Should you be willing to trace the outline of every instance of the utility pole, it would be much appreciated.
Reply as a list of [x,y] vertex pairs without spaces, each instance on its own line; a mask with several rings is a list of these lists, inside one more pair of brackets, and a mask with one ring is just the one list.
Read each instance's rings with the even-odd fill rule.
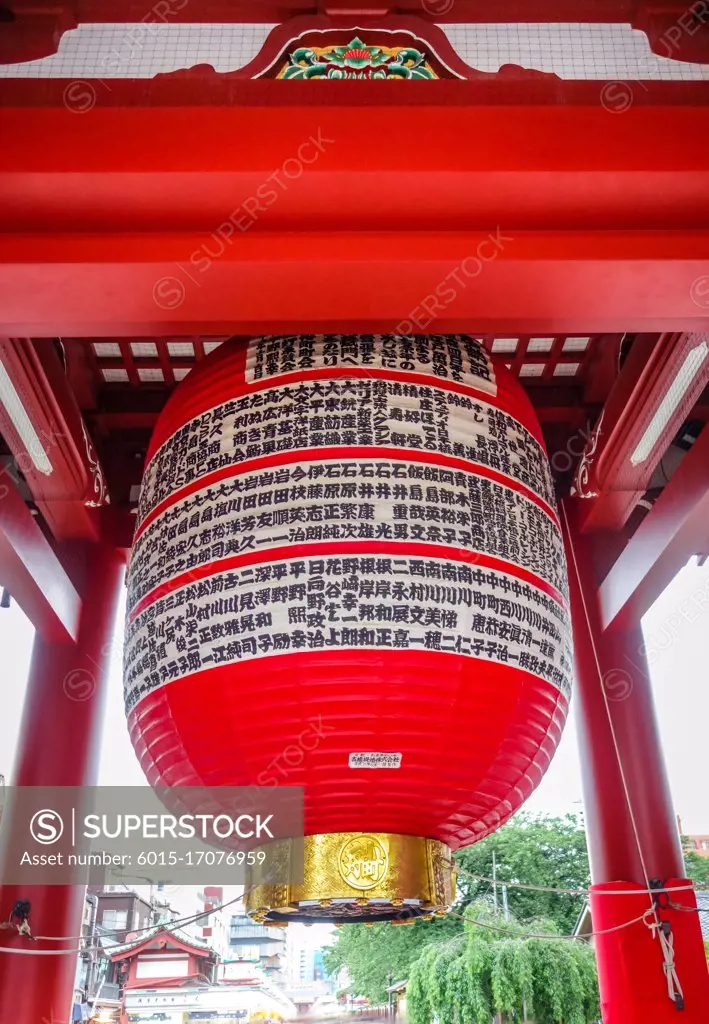
[[492,857],[492,866],[493,888],[494,898],[495,916],[499,913],[498,897],[497,892],[497,885],[496,881],[497,875],[496,855],[493,850]]
[[502,882],[502,901],[504,918],[507,923],[510,919],[508,900],[508,889],[506,884]]

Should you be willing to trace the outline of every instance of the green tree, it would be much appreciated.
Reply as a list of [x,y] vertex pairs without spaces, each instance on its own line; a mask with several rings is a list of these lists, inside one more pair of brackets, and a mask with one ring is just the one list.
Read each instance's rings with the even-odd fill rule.
[[709,884],[709,857],[701,855],[691,848],[685,845],[684,848],[684,854],[687,877],[691,878],[695,884],[705,885]]
[[[400,927],[382,923],[372,926],[346,925],[339,929],[334,944],[325,956],[330,972],[346,966],[352,978],[352,991],[378,1002],[384,999],[390,968],[395,981],[409,979],[414,991],[423,991],[419,960],[423,951],[432,964],[444,949],[456,951],[462,944],[469,949],[461,913],[473,901],[478,912],[491,915],[491,884],[472,880],[469,875],[492,876],[492,852],[496,855],[498,880],[567,889],[586,889],[590,882],[584,832],[573,817],[559,818],[520,814],[487,839],[454,854],[459,868],[457,914]],[[494,952],[488,945],[479,945],[465,954],[477,966],[472,975],[456,953],[448,966],[450,990],[440,981],[440,992],[455,992],[455,984],[464,987],[480,1015],[510,988],[502,983],[514,968],[517,977],[524,978],[534,966],[542,970],[547,952],[543,939],[541,946],[516,944]],[[545,934],[550,929],[570,935],[583,904],[583,898],[508,888],[508,898],[513,930]],[[488,931],[486,937],[500,940],[500,932]],[[500,915],[495,919],[498,926],[508,927]],[[458,1024],[475,1024],[475,1016]],[[481,978],[479,984],[471,981],[472,976]],[[587,957],[587,953],[569,955]],[[578,977],[572,970],[570,979]]]
[[[682,841],[685,862],[686,874],[695,884],[705,886],[709,885],[709,857],[700,855],[689,844],[689,840],[683,836]],[[704,945],[708,964],[709,964],[709,941],[705,941]]]
[[429,922],[419,920],[404,926],[396,926],[386,923],[378,923],[371,926],[360,924],[343,925],[338,931],[335,942],[325,953],[325,966],[330,974],[346,966],[352,979],[352,992],[366,996],[376,1003],[385,1000],[390,969],[394,982],[408,978],[410,966],[419,956],[427,944],[444,941],[457,933],[462,935],[463,923],[455,917],[437,918]]
[[[584,942],[570,942],[552,938],[525,938],[519,925],[513,919],[505,924],[511,933],[502,937],[496,932],[477,923],[499,925],[500,921],[486,905],[474,904],[466,910],[466,935],[427,947],[411,967],[408,989],[408,1008],[411,1024],[430,1024],[436,1016],[441,1024],[489,1024],[495,1014],[504,1014],[507,1019],[521,1020],[532,1019],[539,1024],[589,1024],[600,1016],[594,951]],[[538,921],[539,934],[554,935],[555,923]]]
[[[572,815],[563,817],[533,816],[523,813],[516,816],[494,833],[478,843],[456,852],[455,861],[461,870],[458,876],[458,890],[464,899],[477,899],[490,892],[490,883],[473,881],[467,874],[492,877],[494,852],[499,882],[520,883],[556,888],[585,890],[590,885],[590,872],[584,831]],[[510,912],[520,921],[530,921],[537,917],[553,920],[561,933],[570,933],[583,906],[584,898],[557,894],[507,888]]]

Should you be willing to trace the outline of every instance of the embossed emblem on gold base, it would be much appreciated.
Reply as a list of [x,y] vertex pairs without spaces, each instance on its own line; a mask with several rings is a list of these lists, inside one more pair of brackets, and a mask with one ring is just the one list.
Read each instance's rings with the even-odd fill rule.
[[[302,840],[280,840],[263,847],[267,854],[265,866],[251,868],[247,883],[246,904],[249,915],[256,920],[270,924],[282,924],[297,920],[339,922],[382,921],[402,924],[448,912],[456,895],[451,850],[439,840],[387,833],[333,833],[309,836]],[[279,861],[279,877],[292,877],[289,884],[272,884],[267,881],[268,864],[272,866]]]

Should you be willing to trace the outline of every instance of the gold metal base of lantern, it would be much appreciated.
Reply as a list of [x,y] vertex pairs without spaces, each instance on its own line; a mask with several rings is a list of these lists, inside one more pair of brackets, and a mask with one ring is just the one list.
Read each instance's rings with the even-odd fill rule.
[[[441,841],[404,835],[380,833],[333,833],[308,836],[303,839],[277,840],[259,849],[266,853],[265,866],[249,868],[246,885],[246,909],[254,920],[271,925],[284,925],[291,921],[364,922],[388,921],[395,924],[413,923],[416,919],[443,915],[450,909],[456,893],[451,850]],[[274,875],[274,865],[278,865],[278,877],[292,879],[277,885],[264,879]]]

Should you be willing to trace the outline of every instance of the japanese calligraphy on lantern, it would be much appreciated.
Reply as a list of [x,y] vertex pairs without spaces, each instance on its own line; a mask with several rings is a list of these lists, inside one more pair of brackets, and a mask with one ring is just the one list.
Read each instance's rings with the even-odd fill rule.
[[452,381],[495,395],[497,391],[493,366],[488,354],[478,340],[466,335],[374,335],[358,334],[314,335],[300,334],[257,338],[249,343],[246,358],[246,381],[253,382],[297,371],[338,368],[377,369],[423,374],[429,378],[433,376]]
[[570,691],[571,652],[568,617],[564,607],[541,589],[498,571],[440,559],[332,555],[248,566],[190,583],[162,597],[134,616],[127,629],[124,663],[125,698],[128,711],[149,692],[176,679],[208,669],[281,654],[342,648],[429,651],[454,654],[523,669],[551,684],[568,698]]
[[487,402],[440,387],[381,379],[341,379],[306,381],[252,392],[211,409],[188,422],[161,446],[146,469],[141,496],[140,521],[162,500],[209,473],[266,456],[310,449],[350,447],[372,447],[436,453],[490,468],[524,485],[553,508],[553,491],[548,463],[542,446],[516,419]]
[[329,460],[305,461],[236,475],[199,489],[172,504],[149,523],[135,543],[131,568],[129,608],[167,580],[228,557],[292,545],[344,541],[391,541],[442,545],[475,554],[485,553],[520,566],[545,580],[563,595],[567,592],[562,542],[558,524],[551,513],[520,490],[476,473],[409,460]]
[[[453,849],[482,837],[517,808],[546,768],[567,710],[571,687],[571,634],[563,547],[541,427],[519,381],[472,336],[304,335],[226,341],[181,383],[156,424],[144,477],[129,576],[124,657],[124,698],[132,739],[151,778],[304,787],[309,836],[345,833],[334,848],[346,885],[363,888],[386,868],[387,845],[378,850],[375,835],[426,836]],[[452,728],[467,740],[448,757],[446,742]],[[259,892],[253,897],[256,910],[283,903]],[[436,886],[445,889],[440,858],[435,858]]]

